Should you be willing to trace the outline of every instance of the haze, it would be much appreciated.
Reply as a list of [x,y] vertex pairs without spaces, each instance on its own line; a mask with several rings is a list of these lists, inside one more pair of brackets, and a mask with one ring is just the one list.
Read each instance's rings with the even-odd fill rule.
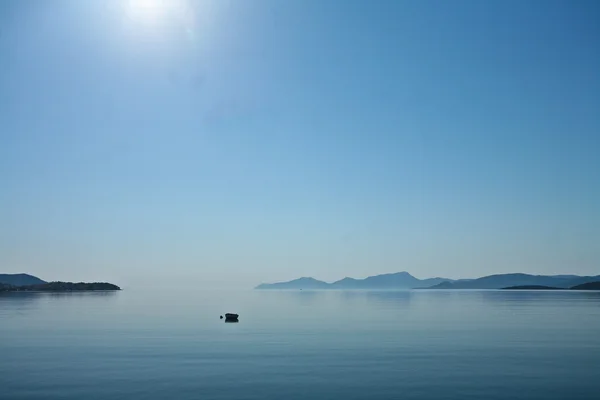
[[104,280],[126,285],[183,283],[199,286],[244,286],[308,276],[329,280],[406,270],[418,277],[474,277],[504,272],[597,274],[600,257],[600,23],[600,8],[595,1],[172,1],[9,1],[0,5],[0,272],[27,272],[48,280]]

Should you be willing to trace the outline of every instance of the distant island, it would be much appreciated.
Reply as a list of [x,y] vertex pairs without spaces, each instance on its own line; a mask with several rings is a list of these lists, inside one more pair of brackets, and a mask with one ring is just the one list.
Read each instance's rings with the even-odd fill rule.
[[600,281],[596,281],[594,282],[590,282],[578,285],[570,288],[572,290],[599,290],[600,292]]
[[327,283],[310,277],[305,277],[286,282],[272,283],[273,284],[265,283],[257,286],[255,289],[408,289],[432,286],[449,280],[446,278],[439,278],[419,279],[404,271],[402,272],[372,276],[362,279],[356,279],[348,277],[331,283]]
[[43,284],[47,283],[47,282],[37,277],[27,274],[21,273],[19,274],[0,274],[0,283],[7,285],[18,286],[32,285]]
[[553,287],[538,285],[524,285],[522,286],[515,286],[503,288],[503,290],[566,290],[565,288],[561,288]]
[[582,284],[593,282],[600,281],[600,276],[555,275],[533,275],[521,273],[514,273],[510,274],[499,274],[487,276],[475,279],[452,281],[446,281],[426,289],[503,289],[519,287],[536,287],[539,289],[545,286],[545,290],[554,289],[569,289]]
[[[340,290],[357,289],[443,289],[447,290],[454,289],[506,289],[523,290],[528,287],[532,290],[570,289],[579,290],[599,290],[590,288],[597,287],[592,284],[600,281],[600,275],[594,276],[562,275],[534,275],[519,273],[491,275],[473,279],[457,279],[437,278],[419,279],[406,271],[402,272],[372,276],[362,279],[346,278],[330,283],[318,280],[311,277],[305,277],[285,282],[259,284],[255,289],[261,290],[274,289],[285,289],[289,290],[310,289],[315,290],[336,289]],[[589,285],[579,289],[574,289],[580,285]]]
[[56,282],[46,282],[34,276],[26,274],[0,274],[0,292],[29,292],[33,291],[54,292],[71,292],[94,291],[116,291],[122,289],[118,286],[110,283],[102,282],[85,283],[83,282],[76,283],[55,281]]
[[553,287],[537,285],[529,285],[517,286],[502,288],[505,290],[600,290],[600,281],[593,281],[595,282],[590,282],[574,286],[569,288]]

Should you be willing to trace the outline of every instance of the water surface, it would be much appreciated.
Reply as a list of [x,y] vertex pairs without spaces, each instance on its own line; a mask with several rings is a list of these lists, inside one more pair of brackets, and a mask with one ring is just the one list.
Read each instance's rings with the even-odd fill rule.
[[[133,289],[115,293],[76,293],[66,294],[14,293],[0,295],[0,398],[12,399],[264,399],[596,399],[600,367],[600,293],[585,292],[491,291],[147,291]],[[218,316],[227,312],[240,313],[240,323],[226,325]]]

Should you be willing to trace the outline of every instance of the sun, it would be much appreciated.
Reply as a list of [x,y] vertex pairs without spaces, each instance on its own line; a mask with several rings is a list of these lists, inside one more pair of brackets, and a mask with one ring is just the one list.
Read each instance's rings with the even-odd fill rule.
[[137,19],[148,21],[154,21],[161,18],[165,16],[169,5],[169,0],[129,0],[129,10],[132,16]]
[[[197,11],[201,8],[203,17],[211,14],[211,8],[206,6],[205,0],[196,2],[192,5],[191,0],[126,0],[121,3],[125,15],[124,21],[127,25],[127,30],[137,37],[141,38],[145,41],[151,41],[157,38],[165,39],[180,29],[191,41],[196,38],[198,28],[200,24],[197,15]],[[203,29],[206,29],[205,22],[203,21]]]

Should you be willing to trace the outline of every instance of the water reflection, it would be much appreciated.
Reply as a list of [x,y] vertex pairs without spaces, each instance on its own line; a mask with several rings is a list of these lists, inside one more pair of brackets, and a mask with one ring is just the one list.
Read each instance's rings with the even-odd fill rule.
[[39,293],[47,296],[52,299],[71,298],[103,298],[107,299],[115,297],[119,292],[117,291],[90,291],[88,292],[55,292]]
[[26,301],[47,298],[57,298],[66,297],[70,298],[77,297],[95,297],[106,298],[113,297],[119,293],[118,291],[91,291],[83,292],[85,291],[77,292],[78,291],[70,292],[35,292],[23,291],[21,292],[0,292],[0,301],[17,301],[22,300]]
[[369,303],[407,307],[409,308],[413,292],[409,290],[272,290],[270,291],[260,291],[259,296],[273,297],[274,301],[280,302],[285,300],[307,306],[318,304],[326,299],[333,299],[341,301],[347,305],[350,303],[356,304]]
[[262,290],[258,292],[259,296],[263,296],[274,299],[274,301],[280,302],[282,299],[296,303],[299,303],[303,305],[310,305],[314,304],[317,300],[321,299],[326,296],[329,291],[317,290]]
[[527,304],[531,304],[539,302],[548,303],[558,303],[587,301],[596,302],[600,305],[600,292],[573,291],[565,290],[550,291],[534,290],[482,290],[480,291],[471,291],[471,296],[476,296],[482,301],[489,303],[504,305],[514,303]]
[[15,292],[4,292],[0,294],[0,317],[4,318],[21,315],[25,314],[39,307],[39,303],[42,298],[35,293]]
[[0,302],[20,302],[25,303],[39,300],[41,298],[37,293],[25,292],[0,292]]
[[41,292],[6,292],[0,293],[0,315],[6,317],[15,314],[19,315],[33,311],[50,302],[70,300],[100,301],[105,301],[113,299],[117,296],[118,292],[114,291],[99,291],[97,292]]
[[420,296],[442,300],[449,299],[453,297],[457,296],[457,294],[467,292],[460,290],[421,290],[417,289],[412,291],[416,296]]
[[385,306],[392,306],[409,307],[413,296],[412,292],[409,290],[370,290],[366,291],[362,290],[358,290],[354,291],[345,291],[343,297],[346,299],[364,299],[368,303],[372,303]]

